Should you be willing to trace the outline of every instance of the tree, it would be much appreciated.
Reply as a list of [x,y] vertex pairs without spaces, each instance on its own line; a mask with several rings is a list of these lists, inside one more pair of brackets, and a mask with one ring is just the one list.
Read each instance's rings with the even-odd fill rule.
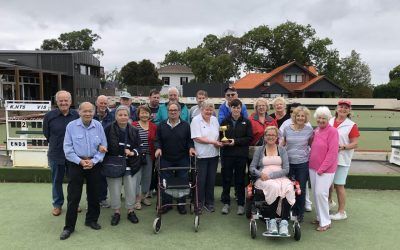
[[144,59],[138,63],[134,61],[131,61],[121,68],[120,77],[124,86],[145,86],[149,85],[162,84],[158,78],[158,74],[156,70],[155,65],[148,60]]
[[105,84],[108,82],[115,82],[120,83],[122,82],[120,72],[118,69],[119,68],[115,68],[111,71],[106,71],[100,81],[102,88],[104,88]]
[[400,77],[400,65],[398,65],[389,72],[389,78],[391,81],[397,79],[399,79]]
[[74,31],[66,33],[62,33],[57,39],[45,39],[42,44],[41,47],[42,50],[86,50],[90,52],[95,55],[101,56],[104,55],[103,51],[100,49],[93,48],[93,44],[101,38],[98,34],[94,33],[89,29],[83,29],[79,31]]
[[[356,51],[352,50],[351,55],[340,60],[340,71],[338,75],[338,81],[344,89],[344,97],[353,97],[365,98],[372,97],[372,92],[373,88],[371,84],[371,76],[369,66],[365,63],[361,61],[360,55]],[[369,91],[365,90],[369,88]]]
[[389,72],[389,75],[390,81],[386,84],[379,85],[374,88],[373,95],[374,98],[393,98],[400,99],[400,65],[398,65]]

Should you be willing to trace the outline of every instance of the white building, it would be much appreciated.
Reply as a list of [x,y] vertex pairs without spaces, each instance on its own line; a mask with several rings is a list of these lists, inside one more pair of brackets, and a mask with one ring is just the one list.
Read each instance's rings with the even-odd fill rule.
[[191,80],[195,78],[194,74],[192,72],[191,68],[188,67],[184,65],[170,65],[162,67],[161,67],[157,70],[159,75],[159,79],[162,81],[163,85],[163,90],[173,86],[177,88],[180,92],[182,96],[182,85],[191,81]]

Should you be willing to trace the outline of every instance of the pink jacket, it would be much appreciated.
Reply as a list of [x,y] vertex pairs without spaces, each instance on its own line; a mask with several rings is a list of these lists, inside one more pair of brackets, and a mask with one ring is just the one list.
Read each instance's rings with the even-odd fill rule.
[[318,174],[327,173],[335,173],[336,171],[338,161],[339,141],[339,137],[337,129],[328,124],[324,129],[317,128],[314,130],[314,134],[313,141],[311,147],[310,157],[309,162],[309,168],[314,169]]

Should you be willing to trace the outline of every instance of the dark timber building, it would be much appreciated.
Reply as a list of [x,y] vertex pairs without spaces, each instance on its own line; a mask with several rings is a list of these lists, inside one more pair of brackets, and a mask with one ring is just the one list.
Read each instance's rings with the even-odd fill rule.
[[62,89],[71,92],[74,106],[84,101],[94,101],[99,94],[100,84],[100,78],[103,73],[103,67],[100,66],[100,61],[87,51],[48,51],[34,50],[30,51],[20,50],[0,50],[0,97],[3,100],[49,100],[55,101],[54,96],[57,91]]

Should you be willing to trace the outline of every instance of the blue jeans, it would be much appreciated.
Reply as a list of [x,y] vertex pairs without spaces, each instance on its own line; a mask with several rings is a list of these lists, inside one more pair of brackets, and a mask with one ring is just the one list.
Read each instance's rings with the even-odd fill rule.
[[305,203],[306,185],[307,181],[309,178],[309,171],[308,162],[304,162],[306,163],[294,164],[290,164],[289,177],[289,178],[293,177],[299,182],[301,190],[301,195],[297,196],[296,197],[296,202],[293,208],[294,215],[301,216],[303,216],[304,212]]
[[[184,181],[188,182],[189,181],[188,176],[188,171],[189,170],[186,169],[182,170],[161,171],[160,174],[161,183],[162,183],[164,178],[168,184],[168,179],[171,177],[179,177]],[[188,156],[177,161],[168,161],[162,158],[161,157],[160,165],[160,169],[172,167],[179,167],[188,168],[190,163],[189,158]],[[162,204],[171,204],[172,202],[172,196],[169,195],[164,192],[162,192]],[[184,203],[187,197],[183,197],[178,199],[178,203]]]
[[55,160],[50,160],[49,158],[48,163],[51,169],[52,183],[52,191],[53,207],[58,208],[62,208],[64,201],[63,187],[62,186],[64,177],[66,172],[66,168],[65,161]]
[[216,157],[204,158],[197,158],[198,180],[198,185],[199,189],[198,190],[199,200],[201,204],[210,207],[214,207],[214,191],[216,175],[218,165],[218,161],[219,157],[217,155]]

